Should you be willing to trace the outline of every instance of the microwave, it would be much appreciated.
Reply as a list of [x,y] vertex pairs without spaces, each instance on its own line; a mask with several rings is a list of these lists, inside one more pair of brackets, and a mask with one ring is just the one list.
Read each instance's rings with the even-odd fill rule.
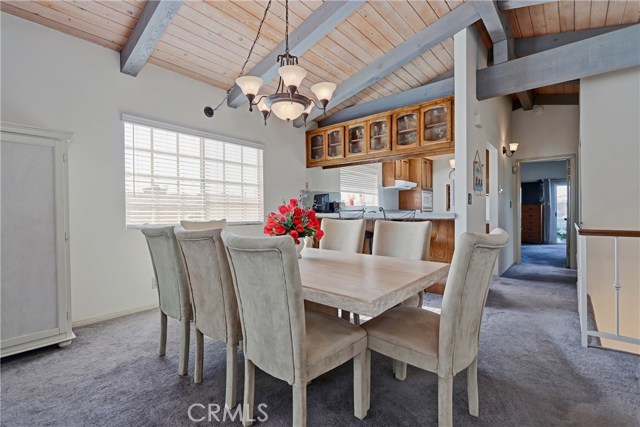
[[432,212],[433,210],[433,191],[431,190],[423,190],[421,194],[421,201],[422,199],[421,210],[423,212]]

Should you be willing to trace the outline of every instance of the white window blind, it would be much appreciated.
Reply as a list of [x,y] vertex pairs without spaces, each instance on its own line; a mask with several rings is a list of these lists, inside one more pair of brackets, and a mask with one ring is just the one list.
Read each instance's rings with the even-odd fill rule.
[[181,219],[200,220],[225,219],[229,222],[263,222],[263,149],[212,139],[196,132],[191,133],[129,122],[124,120],[126,219],[127,227],[146,223],[157,224],[177,224]]
[[378,175],[376,165],[361,165],[356,166],[340,168],[340,190],[342,200],[348,205],[378,205]]

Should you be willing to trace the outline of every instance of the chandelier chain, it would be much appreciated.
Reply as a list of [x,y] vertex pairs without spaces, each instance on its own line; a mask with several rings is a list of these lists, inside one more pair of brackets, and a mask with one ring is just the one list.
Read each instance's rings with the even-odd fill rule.
[[[255,39],[254,39],[240,72],[238,76],[239,77],[243,76],[246,67],[249,61],[255,46],[261,34],[261,30],[264,23],[266,19],[267,14],[270,8],[272,0],[269,0],[264,12],[262,19],[260,22]],[[226,91],[226,93],[224,97],[216,107],[212,109],[212,115],[227,101],[231,93],[233,86]],[[287,15],[288,17],[288,10]]]
[[264,23],[266,19],[267,14],[270,8],[272,0],[269,0],[264,12],[262,19],[260,22],[257,32],[256,36],[252,44],[247,57],[244,63],[240,72],[239,77],[244,75],[243,74],[246,66],[252,54],[254,48],[261,34],[261,30]]
[[289,30],[288,32],[289,26],[289,15],[288,0],[285,0],[285,55],[289,54],[289,40],[288,35],[289,37]]

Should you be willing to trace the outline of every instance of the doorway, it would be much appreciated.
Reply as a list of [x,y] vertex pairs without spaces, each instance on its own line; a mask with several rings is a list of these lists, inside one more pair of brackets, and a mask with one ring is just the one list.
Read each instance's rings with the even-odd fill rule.
[[573,210],[573,201],[571,187],[572,181],[571,170],[572,158],[552,158],[548,159],[522,160],[518,162],[518,187],[519,191],[517,217],[517,222],[520,226],[520,232],[517,240],[517,248],[518,262],[525,264],[533,264],[544,265],[561,268],[573,268],[572,258],[574,253],[571,227]]

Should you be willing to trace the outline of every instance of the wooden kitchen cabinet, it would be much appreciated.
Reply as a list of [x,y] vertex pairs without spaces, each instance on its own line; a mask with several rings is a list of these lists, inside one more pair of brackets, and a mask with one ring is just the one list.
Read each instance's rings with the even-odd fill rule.
[[423,190],[433,190],[433,161],[428,158],[422,158],[420,164],[420,184]]
[[410,108],[398,110],[393,114],[393,133],[392,150],[399,151],[415,148],[419,146],[420,114],[420,108]]
[[368,137],[368,127],[366,121],[360,121],[358,122],[351,122],[346,125],[346,150],[345,155],[346,157],[367,155]]
[[400,160],[383,162],[382,167],[382,177],[383,187],[393,187],[395,184],[395,180],[403,180],[407,181],[410,180],[410,159],[404,159]]
[[387,152],[391,150],[390,132],[391,128],[391,116],[387,114],[372,117],[367,121],[368,143],[367,152],[372,153]]
[[307,133],[307,162],[308,166],[312,166],[315,164],[322,162],[326,159],[326,154],[325,133],[326,133],[324,129],[318,129]]
[[341,126],[327,130],[325,138],[327,143],[326,158],[328,160],[340,159],[344,158],[344,127]]
[[443,101],[430,103],[423,105],[420,109],[420,146],[428,146],[432,148],[445,148],[451,146],[453,140],[452,135],[452,117],[451,98]]
[[338,126],[334,127],[318,129],[307,133],[307,166],[311,167],[336,160],[340,160],[344,158],[344,147],[345,143],[344,130],[344,126]]

